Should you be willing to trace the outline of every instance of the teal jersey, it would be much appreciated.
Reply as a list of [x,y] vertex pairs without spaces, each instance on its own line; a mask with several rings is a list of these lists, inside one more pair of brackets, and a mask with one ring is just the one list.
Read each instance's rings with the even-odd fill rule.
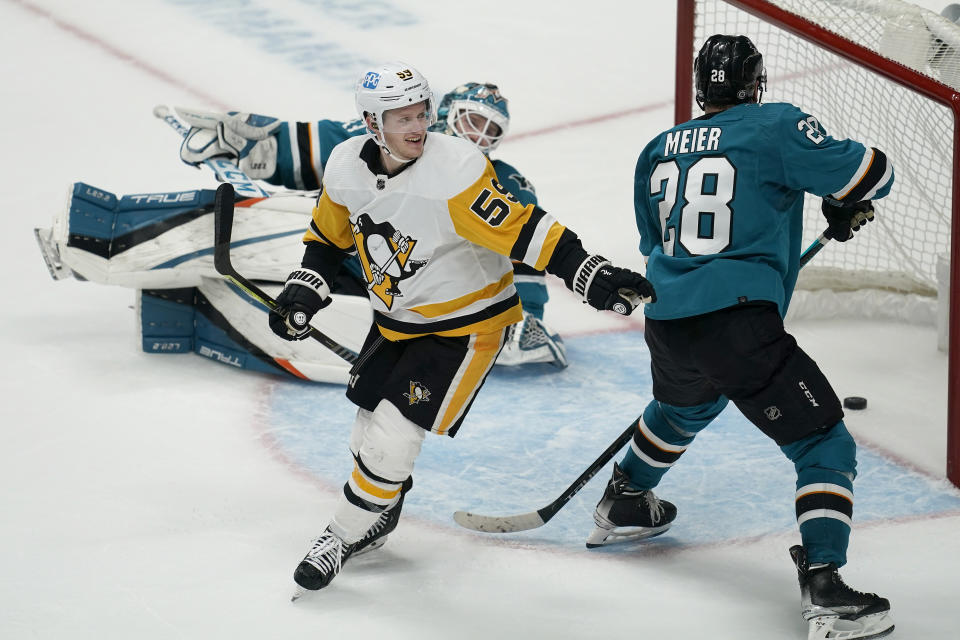
[[348,122],[327,120],[321,120],[313,123],[295,122],[283,122],[277,131],[277,170],[267,181],[272,184],[281,185],[290,189],[307,190],[319,189],[325,165],[333,148],[338,144],[352,137],[365,134],[366,130],[364,123],[359,119]]
[[848,203],[885,197],[893,182],[893,169],[882,152],[849,139],[839,140],[828,135],[816,119],[787,103],[743,104],[681,124],[653,138],[640,155],[635,172],[635,214],[641,238],[639,249],[648,259],[646,276],[655,286],[658,301],[644,306],[647,317],[666,320],[697,315],[751,301],[771,301],[785,314],[798,275],[804,192]]
[[532,184],[516,169],[511,165],[499,159],[493,159],[491,162],[501,185],[510,193],[514,196],[525,206],[532,204],[538,204],[536,192]]

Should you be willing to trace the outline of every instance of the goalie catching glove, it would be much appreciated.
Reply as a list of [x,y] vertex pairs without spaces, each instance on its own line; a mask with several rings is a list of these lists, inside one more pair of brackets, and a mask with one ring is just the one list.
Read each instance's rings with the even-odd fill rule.
[[582,297],[584,301],[599,310],[609,310],[628,317],[641,303],[656,302],[656,296],[653,286],[645,277],[628,269],[613,266],[608,260],[598,255],[591,255],[584,260],[577,271],[573,284],[573,291]]
[[276,298],[276,306],[269,312],[269,326],[274,333],[285,340],[302,340],[310,333],[310,321],[317,312],[331,303],[330,288],[321,276],[313,270],[302,268],[291,273],[288,277],[283,290]]
[[213,157],[228,157],[235,161],[244,173],[254,179],[268,179],[276,172],[278,144],[276,134],[282,123],[276,118],[254,114],[233,112],[221,113],[190,110],[178,107],[175,112],[191,127],[180,148],[180,160],[194,167]]
[[829,200],[825,198],[822,203],[822,212],[828,223],[828,227],[825,233],[827,237],[840,242],[844,242],[852,238],[855,232],[859,230],[861,226],[874,219],[875,212],[870,200],[864,200],[848,205],[843,205],[838,202]]

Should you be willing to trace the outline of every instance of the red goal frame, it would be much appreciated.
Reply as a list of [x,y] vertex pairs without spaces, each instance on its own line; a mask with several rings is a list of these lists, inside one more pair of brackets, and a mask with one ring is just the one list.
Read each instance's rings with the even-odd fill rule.
[[[787,11],[765,0],[722,0],[729,4],[864,67],[949,108],[954,115],[953,159],[954,177],[952,186],[950,265],[949,335],[947,401],[947,477],[955,486],[960,487],[960,178],[960,92],[929,77],[840,36],[800,16]],[[676,70],[675,81],[675,124],[686,122],[692,118],[695,9],[695,0],[677,0]]]

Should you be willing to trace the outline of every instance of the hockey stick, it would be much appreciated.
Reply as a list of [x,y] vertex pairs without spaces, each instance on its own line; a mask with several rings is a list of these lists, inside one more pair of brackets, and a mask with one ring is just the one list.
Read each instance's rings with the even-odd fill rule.
[[535,511],[508,516],[488,516],[460,510],[454,513],[454,519],[460,526],[473,530],[492,533],[508,533],[528,530],[540,527],[546,523],[578,493],[616,454],[631,438],[637,427],[637,421],[634,421],[592,464],[554,501],[542,508]]
[[[214,209],[214,263],[216,270],[252,298],[271,310],[276,309],[277,303],[272,297],[236,271],[231,263],[230,250],[234,213],[234,186],[229,182],[224,182],[217,188]],[[358,357],[356,353],[340,344],[311,325],[308,335],[352,365],[356,363]]]
[[[371,274],[372,276],[371,281],[367,288],[370,290],[379,283],[376,281],[376,277],[374,276],[372,267],[376,266],[379,273],[384,273],[379,264],[372,263],[371,268]],[[401,252],[401,246],[398,242],[397,248],[392,255],[384,264],[389,264],[393,262]],[[409,236],[405,239],[409,242],[411,238]]]
[[[465,528],[477,531],[492,533],[511,533],[537,528],[545,524],[577,494],[614,456],[631,438],[640,417],[621,434],[555,501],[538,510],[509,516],[489,516],[461,510],[456,511],[453,516],[456,523]],[[799,267],[803,268],[830,240],[823,232],[800,256]]]
[[826,231],[824,231],[800,256],[798,268],[802,269],[819,251],[823,249],[830,240],[826,235]]
[[[271,196],[238,168],[235,163],[225,157],[216,157],[205,160],[203,164],[212,170],[218,181],[232,184],[237,193],[251,197],[267,198]],[[177,119],[166,105],[158,105],[153,110],[154,116],[164,121],[182,137],[186,138],[190,129]]]

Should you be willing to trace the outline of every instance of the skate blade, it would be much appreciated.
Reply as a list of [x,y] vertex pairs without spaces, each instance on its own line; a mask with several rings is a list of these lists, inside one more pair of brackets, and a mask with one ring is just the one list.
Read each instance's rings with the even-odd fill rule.
[[351,557],[355,557],[364,555],[379,548],[383,546],[387,540],[388,536],[384,536],[372,542],[368,545],[358,551],[354,551]]
[[291,597],[291,602],[296,602],[304,595],[310,591],[298,585],[295,590]]
[[616,529],[607,529],[597,526],[587,539],[586,544],[586,548],[594,548],[620,542],[634,541],[646,539],[658,536],[665,532],[670,528],[670,524],[657,527],[641,527],[625,528],[619,531]]
[[808,640],[876,640],[890,635],[894,630],[894,623],[889,617],[887,612],[883,612],[849,620],[839,616],[820,616],[809,620]]

